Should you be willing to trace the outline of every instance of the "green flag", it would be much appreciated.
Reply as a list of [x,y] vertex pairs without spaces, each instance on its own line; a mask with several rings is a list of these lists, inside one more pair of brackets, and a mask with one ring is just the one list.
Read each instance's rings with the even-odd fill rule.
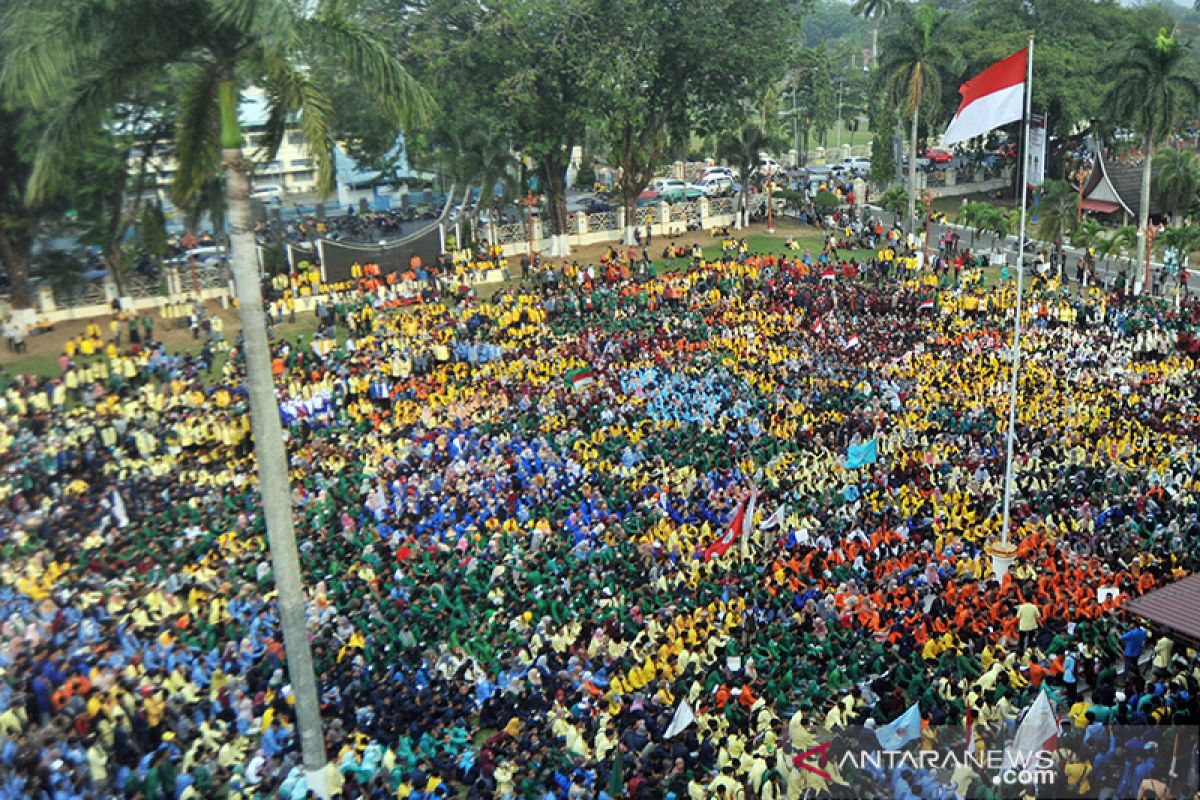
[[615,798],[623,797],[623,775],[621,745],[617,746],[610,776],[608,793]]

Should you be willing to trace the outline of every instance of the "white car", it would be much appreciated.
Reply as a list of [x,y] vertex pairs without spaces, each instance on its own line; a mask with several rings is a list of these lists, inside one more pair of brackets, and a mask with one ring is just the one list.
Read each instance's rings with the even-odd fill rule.
[[713,173],[701,178],[696,182],[695,186],[703,190],[706,196],[711,197],[716,197],[734,194],[734,181],[731,175],[718,173]]
[[253,188],[249,195],[250,199],[257,200],[264,202],[282,202],[284,192],[280,185],[266,184]]
[[688,184],[683,180],[668,178],[658,178],[651,181],[648,188],[662,195],[671,192],[682,192],[687,188]]
[[709,166],[702,169],[696,183],[698,183],[710,177],[728,177],[731,181],[737,179],[737,171],[730,167],[718,166]]
[[850,157],[842,161],[842,166],[852,172],[860,174],[868,174],[871,170],[871,163],[869,158],[863,157]]

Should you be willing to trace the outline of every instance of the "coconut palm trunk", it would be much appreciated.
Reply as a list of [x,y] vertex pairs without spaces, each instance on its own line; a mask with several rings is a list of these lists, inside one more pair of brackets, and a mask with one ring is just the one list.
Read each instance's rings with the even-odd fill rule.
[[276,395],[259,278],[255,258],[255,243],[249,198],[250,164],[242,152],[236,88],[231,76],[219,84],[222,156],[226,179],[226,195],[232,246],[231,263],[236,287],[242,334],[258,479],[278,599],[279,613],[303,759],[309,787],[321,797],[329,796],[325,780],[326,755],[306,620],[305,600],[293,524],[288,465]]
[[917,165],[919,112],[920,100],[918,95],[917,101],[913,103],[910,143],[910,157],[908,173],[908,199],[907,208],[908,230],[910,234],[914,231],[915,219],[915,204],[917,187],[916,182]]
[[1150,264],[1150,259],[1147,254],[1147,242],[1149,219],[1149,208],[1151,200],[1152,166],[1154,151],[1154,142],[1148,135],[1145,139],[1145,149],[1141,180],[1141,194],[1139,203],[1138,222],[1137,259],[1145,260],[1144,272],[1143,293],[1149,293],[1151,285]]

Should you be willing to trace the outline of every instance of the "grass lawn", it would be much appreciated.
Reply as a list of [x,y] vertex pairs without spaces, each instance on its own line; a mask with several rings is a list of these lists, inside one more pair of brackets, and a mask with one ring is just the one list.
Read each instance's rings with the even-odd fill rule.
[[[789,230],[778,230],[774,235],[763,232],[733,232],[746,238],[750,252],[784,254],[789,252],[786,248],[786,241],[789,235],[794,236],[799,247],[799,251],[789,251],[793,254],[808,252],[815,256],[823,248],[823,238],[820,234],[812,233],[810,229],[788,225]],[[657,259],[654,263],[657,270],[677,271],[690,264],[690,259]],[[719,258],[722,254],[720,241],[701,244],[706,261]],[[842,250],[839,254],[844,258],[855,258],[861,261],[871,255],[873,251],[865,250]]]

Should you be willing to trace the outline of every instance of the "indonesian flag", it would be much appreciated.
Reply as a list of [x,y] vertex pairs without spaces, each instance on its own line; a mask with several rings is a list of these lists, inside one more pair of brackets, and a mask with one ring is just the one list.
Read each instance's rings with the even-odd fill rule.
[[1047,694],[1043,688],[1018,727],[1012,740],[1005,750],[1003,762],[1005,767],[1019,770],[1038,770],[1039,753],[1056,751],[1057,746],[1058,722]]
[[943,145],[949,145],[981,135],[1002,125],[1021,119],[1023,115],[1025,82],[1028,62],[1028,49],[1022,50],[998,62],[964,83],[960,86],[961,104],[943,136]]
[[843,348],[848,351],[849,350],[857,349],[861,343],[857,334],[852,334],[846,341]]
[[974,716],[971,708],[968,706],[966,710],[965,719],[965,730],[966,734],[965,753],[965,757],[969,758],[973,755],[975,748],[975,733]]
[[928,299],[921,302],[918,306],[918,311],[934,311],[935,303],[933,299]]
[[752,532],[753,520],[757,495],[757,491],[752,491],[750,497],[743,500],[739,506],[734,518],[725,533],[704,551],[704,560],[709,562],[713,557],[724,555],[739,537],[747,536]]
[[824,280],[832,281],[836,279],[836,271],[832,265],[828,265],[821,271],[821,279]]
[[823,323],[822,319],[818,318],[814,324],[812,328],[813,333],[818,335],[823,332]]

